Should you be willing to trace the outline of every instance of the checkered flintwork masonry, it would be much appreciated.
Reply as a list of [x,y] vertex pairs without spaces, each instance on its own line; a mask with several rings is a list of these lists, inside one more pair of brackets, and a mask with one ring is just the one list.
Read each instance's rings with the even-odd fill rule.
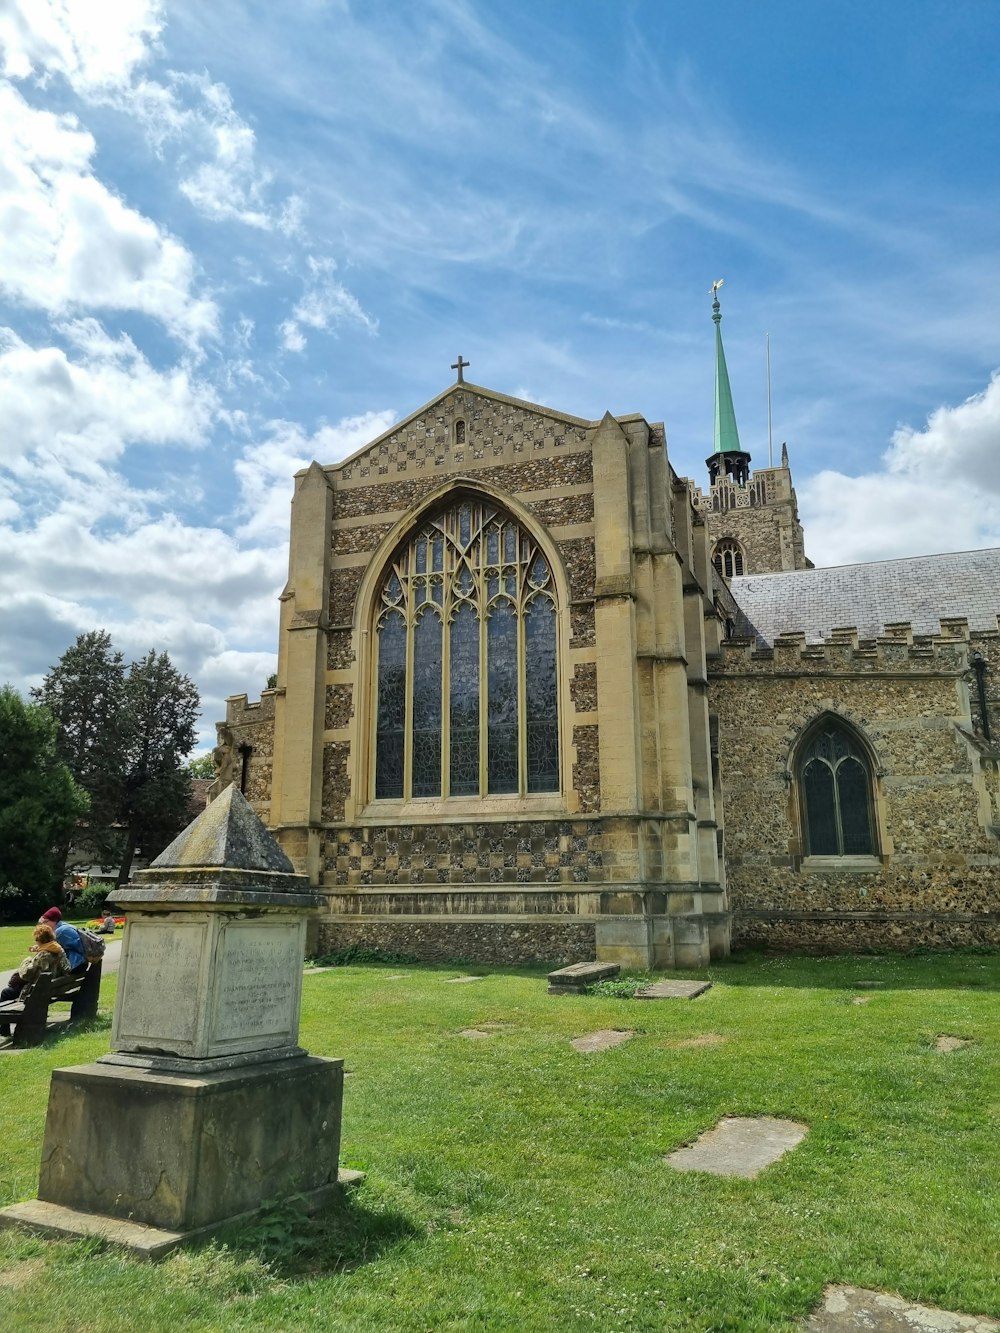
[[529,455],[554,448],[578,447],[586,442],[586,427],[527,411],[513,404],[459,391],[434,405],[432,410],[383,438],[341,470],[341,481],[348,483],[364,482],[402,473],[432,471],[493,459]]
[[407,825],[341,829],[328,835],[325,847],[324,869],[326,886],[485,884],[552,884],[579,885],[603,879],[598,822],[589,820],[436,825],[430,826]]

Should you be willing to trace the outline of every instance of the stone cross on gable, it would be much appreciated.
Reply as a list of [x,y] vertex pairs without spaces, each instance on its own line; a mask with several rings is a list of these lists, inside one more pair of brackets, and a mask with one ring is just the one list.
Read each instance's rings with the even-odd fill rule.
[[456,363],[451,364],[451,368],[457,370],[457,383],[464,383],[464,379],[463,372],[464,368],[472,363],[464,361],[460,353]]

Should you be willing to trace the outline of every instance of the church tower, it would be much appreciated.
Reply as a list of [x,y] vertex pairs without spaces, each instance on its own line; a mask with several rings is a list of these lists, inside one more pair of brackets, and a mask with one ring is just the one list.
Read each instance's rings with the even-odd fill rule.
[[721,332],[721,306],[717,295],[720,282],[713,285],[712,319],[715,325],[715,353],[716,357],[714,447],[706,462],[709,474],[709,490],[705,492],[691,484],[693,502],[705,519],[711,542],[712,559],[719,572],[727,579],[749,574],[779,572],[813,567],[804,552],[804,539],[789,465],[787,446],[782,446],[781,466],[750,470],[751,454],[741,447]]

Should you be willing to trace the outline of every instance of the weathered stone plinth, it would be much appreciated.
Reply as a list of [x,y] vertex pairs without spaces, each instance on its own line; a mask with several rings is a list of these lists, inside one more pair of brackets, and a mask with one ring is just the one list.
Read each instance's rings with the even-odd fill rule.
[[337,1181],[344,1062],[302,1056],[294,1060],[191,1077],[157,1074],[97,1063],[53,1071],[38,1192],[41,1200],[85,1212],[114,1216],[181,1233],[219,1223],[258,1207],[263,1200],[324,1189]]
[[247,1216],[267,1201],[297,1195],[318,1198],[337,1186],[343,1083],[342,1061],[310,1057],[297,1046],[306,916],[324,903],[299,876],[238,791],[230,787],[115,899],[128,911],[110,1052],[95,1063],[53,1071],[37,1204],[18,1204],[0,1213],[0,1225],[18,1223],[66,1234],[101,1235],[148,1257]]

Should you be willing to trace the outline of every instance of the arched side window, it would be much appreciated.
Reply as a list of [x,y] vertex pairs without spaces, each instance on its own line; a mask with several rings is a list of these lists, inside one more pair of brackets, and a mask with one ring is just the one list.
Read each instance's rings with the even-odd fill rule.
[[491,502],[465,496],[424,523],[391,560],[380,589],[376,611],[374,793],[377,800],[555,792],[560,788],[555,588],[551,569],[532,536],[509,514]]
[[821,856],[874,855],[876,851],[873,802],[873,780],[870,762],[862,747],[848,728],[836,719],[829,717],[823,719],[806,739],[798,759],[798,778],[803,816],[804,848],[806,855]]
[[713,552],[712,559],[715,566],[720,575],[728,580],[734,577],[741,577],[745,572],[745,559],[743,549],[739,542],[731,538],[723,538],[716,543]]

